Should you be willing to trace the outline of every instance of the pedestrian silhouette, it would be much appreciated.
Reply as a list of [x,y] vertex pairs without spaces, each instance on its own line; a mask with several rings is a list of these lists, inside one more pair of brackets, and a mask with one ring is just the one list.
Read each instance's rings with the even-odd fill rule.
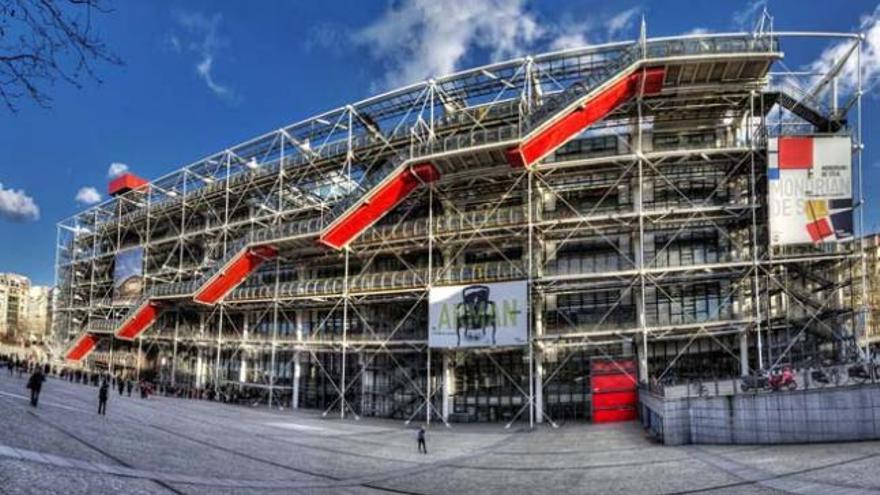
[[106,415],[106,408],[109,392],[109,382],[105,379],[100,387],[99,392],[99,396],[98,415]]
[[420,453],[427,454],[426,442],[425,435],[426,433],[424,427],[420,427],[417,434],[418,448]]
[[33,407],[37,407],[42,385],[45,380],[45,376],[42,372],[41,367],[36,367],[33,373],[30,377],[27,383],[27,387],[31,392],[31,398],[30,402]]

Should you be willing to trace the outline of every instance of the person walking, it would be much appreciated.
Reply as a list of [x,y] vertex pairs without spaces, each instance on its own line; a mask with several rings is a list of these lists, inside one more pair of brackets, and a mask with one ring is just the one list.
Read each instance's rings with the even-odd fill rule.
[[121,377],[117,379],[118,388],[119,396],[123,396],[125,387],[125,379],[124,381]]
[[130,379],[128,379],[126,383],[127,391],[127,396],[130,397],[131,397],[132,392],[133,388],[133,381]]
[[426,432],[423,426],[420,426],[417,434],[418,448],[420,453],[427,454],[426,441]]
[[98,415],[106,415],[106,408],[109,392],[109,382],[105,379],[99,389],[99,396]]
[[31,392],[31,400],[30,400],[32,407],[37,407],[42,385],[45,380],[45,376],[40,367],[36,367],[33,373],[30,377],[27,383],[27,387]]

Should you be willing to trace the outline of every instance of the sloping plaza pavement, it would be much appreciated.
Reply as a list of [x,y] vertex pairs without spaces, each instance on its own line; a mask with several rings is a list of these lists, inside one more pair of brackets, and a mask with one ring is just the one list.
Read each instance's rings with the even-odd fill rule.
[[498,424],[431,426],[428,431],[428,455],[417,454],[414,428],[399,421],[324,418],[312,411],[271,410],[154,396],[148,400],[111,395],[106,416],[97,416],[97,388],[53,379],[46,381],[38,409],[29,407],[24,379],[0,373],[0,494],[182,493],[187,494],[266,493],[405,493],[426,494],[449,493],[564,493],[851,494],[880,493],[880,442],[771,446],[701,446],[665,447],[650,441],[637,423],[602,425],[569,423],[555,429],[545,425],[531,432],[519,425],[507,430]]

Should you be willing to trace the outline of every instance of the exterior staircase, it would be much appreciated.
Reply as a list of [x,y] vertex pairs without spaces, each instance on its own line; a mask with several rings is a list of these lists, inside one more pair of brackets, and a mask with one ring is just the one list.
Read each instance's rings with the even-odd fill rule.
[[778,103],[805,121],[813,125],[817,131],[824,132],[838,132],[846,123],[830,118],[802,99],[798,99],[786,92],[780,91],[778,95]]
[[655,95],[661,91],[666,70],[661,67],[654,68],[642,67],[641,46],[633,45],[622,54],[618,59],[585,78],[572,84],[562,92],[552,95],[534,112],[529,117],[520,144],[507,152],[508,163],[514,167],[529,167],[554,151],[588,127],[604,118],[622,104],[638,95]]
[[97,336],[89,332],[82,333],[65,351],[64,354],[65,359],[76,362],[80,361],[89,355],[95,348],[97,346],[98,340]]
[[440,173],[434,165],[428,162],[411,165],[408,155],[401,154],[392,159],[389,163],[358,188],[357,193],[351,195],[339,203],[331,212],[332,221],[319,238],[319,242],[334,249],[341,249],[403,201],[410,194],[422,184],[437,181],[440,177]]

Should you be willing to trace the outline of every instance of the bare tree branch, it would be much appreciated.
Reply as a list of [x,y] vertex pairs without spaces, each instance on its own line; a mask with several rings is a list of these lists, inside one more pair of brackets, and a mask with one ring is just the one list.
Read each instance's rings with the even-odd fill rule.
[[60,80],[79,88],[83,79],[101,82],[94,69],[95,65],[101,64],[122,65],[122,60],[110,50],[94,31],[92,25],[92,12],[104,15],[112,12],[103,5],[103,0],[0,0],[0,101],[11,112],[17,112],[19,101],[28,99],[45,108],[51,107],[52,99],[46,90]]

